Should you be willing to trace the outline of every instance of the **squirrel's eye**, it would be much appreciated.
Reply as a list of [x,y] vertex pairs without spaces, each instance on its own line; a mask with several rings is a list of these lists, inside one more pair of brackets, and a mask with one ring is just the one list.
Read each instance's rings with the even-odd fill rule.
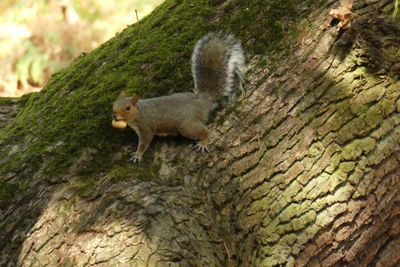
[[125,108],[128,112],[130,110],[130,106],[128,106]]

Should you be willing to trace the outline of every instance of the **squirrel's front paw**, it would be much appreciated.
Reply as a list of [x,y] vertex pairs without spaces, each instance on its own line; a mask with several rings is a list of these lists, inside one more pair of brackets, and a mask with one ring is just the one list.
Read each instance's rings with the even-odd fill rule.
[[142,156],[137,154],[137,152],[133,152],[131,155],[131,158],[128,160],[131,161],[134,163],[140,163],[140,162],[142,158]]
[[200,143],[197,143],[195,146],[195,148],[196,150],[201,152],[202,153],[206,152],[210,153],[209,152],[208,146]]

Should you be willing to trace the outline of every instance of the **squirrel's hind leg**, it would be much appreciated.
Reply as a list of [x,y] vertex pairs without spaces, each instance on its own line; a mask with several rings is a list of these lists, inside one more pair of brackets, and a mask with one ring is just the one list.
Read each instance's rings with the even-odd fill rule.
[[184,136],[191,139],[198,140],[196,145],[195,148],[196,148],[203,153],[206,151],[209,152],[208,147],[208,132],[207,128],[204,124],[200,122],[196,123],[191,122],[187,125],[184,125],[180,128],[179,133]]

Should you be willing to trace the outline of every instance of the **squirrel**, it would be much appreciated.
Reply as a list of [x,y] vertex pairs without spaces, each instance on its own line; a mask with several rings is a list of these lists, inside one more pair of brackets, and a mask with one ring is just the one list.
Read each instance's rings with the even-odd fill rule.
[[137,96],[128,96],[122,91],[113,105],[112,119],[112,125],[117,128],[124,128],[128,125],[135,130],[139,138],[139,144],[137,150],[130,160],[134,162],[140,162],[144,153],[148,148],[154,136],[180,135],[197,141],[196,148],[203,153],[208,150],[208,132],[206,124],[210,114],[227,95],[230,103],[234,100],[236,86],[242,91],[246,69],[244,52],[240,42],[231,34],[211,33],[198,40],[191,57],[192,71],[194,82],[194,92],[176,93],[171,95],[139,100]]

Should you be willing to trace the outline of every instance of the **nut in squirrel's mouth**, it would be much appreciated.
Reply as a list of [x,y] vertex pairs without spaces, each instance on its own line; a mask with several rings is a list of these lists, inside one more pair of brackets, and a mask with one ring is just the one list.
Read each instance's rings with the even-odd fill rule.
[[113,119],[112,124],[113,127],[117,128],[122,129],[126,128],[127,124],[127,122],[123,120],[119,120]]

